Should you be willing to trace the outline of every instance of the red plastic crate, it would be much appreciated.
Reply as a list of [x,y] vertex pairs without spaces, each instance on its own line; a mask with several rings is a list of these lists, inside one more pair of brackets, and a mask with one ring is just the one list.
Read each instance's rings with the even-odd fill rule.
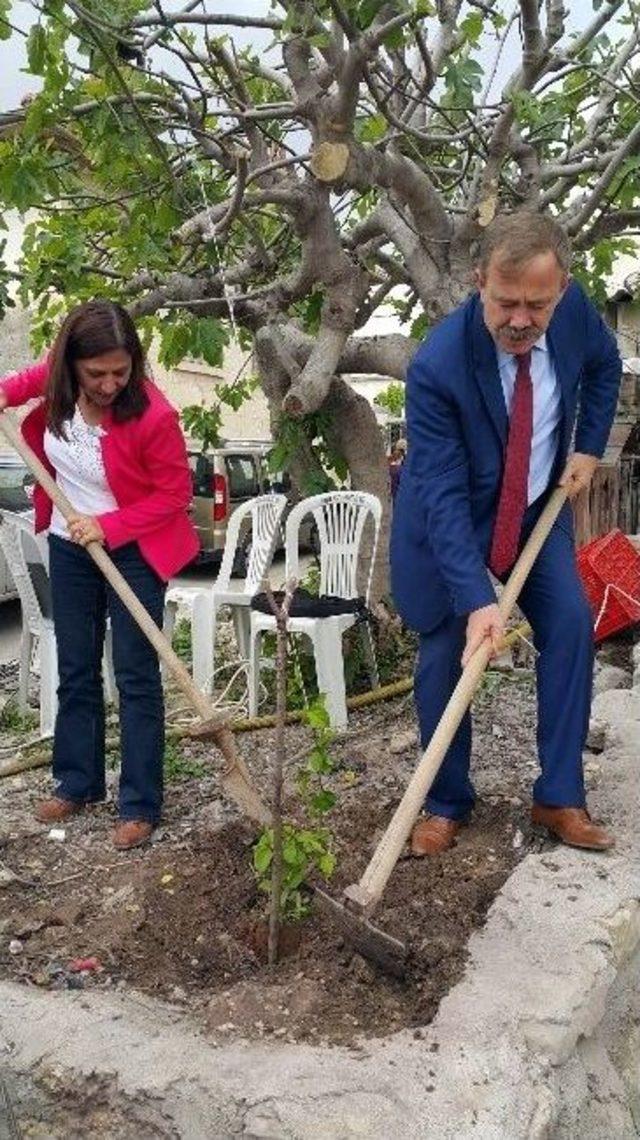
[[594,635],[596,641],[600,641],[640,620],[640,554],[622,532],[616,529],[580,548],[577,555],[579,573],[594,615]]

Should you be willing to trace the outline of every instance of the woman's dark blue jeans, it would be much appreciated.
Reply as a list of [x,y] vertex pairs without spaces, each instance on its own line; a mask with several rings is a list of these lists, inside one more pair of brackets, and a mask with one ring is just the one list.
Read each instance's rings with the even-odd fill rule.
[[[121,819],[157,822],[161,811],[163,786],[164,710],[160,670],[156,652],[84,548],[53,534],[49,536],[50,571],[59,675],[59,705],[54,737],[53,772],[59,797],[83,803],[105,799],[105,711],[101,669],[107,613],[111,620],[114,668],[119,697],[121,741],[121,767],[118,809]],[[130,543],[110,553],[113,561],[158,626],[162,626],[165,584],[141,556],[137,543]]]

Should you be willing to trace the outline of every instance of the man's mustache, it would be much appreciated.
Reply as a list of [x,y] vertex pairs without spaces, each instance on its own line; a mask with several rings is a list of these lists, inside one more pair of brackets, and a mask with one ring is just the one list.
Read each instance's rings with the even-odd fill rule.
[[514,341],[525,340],[530,338],[537,331],[532,328],[528,328],[523,330],[514,330],[505,325],[501,327],[500,332],[504,334]]

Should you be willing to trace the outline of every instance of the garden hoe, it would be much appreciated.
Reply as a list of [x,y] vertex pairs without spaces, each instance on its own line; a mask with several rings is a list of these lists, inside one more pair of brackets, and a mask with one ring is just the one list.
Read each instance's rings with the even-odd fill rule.
[[[403,942],[386,934],[368,920],[379,901],[457,729],[473,697],[492,654],[491,642],[488,638],[476,651],[466,666],[432,737],[380,842],[359,882],[346,888],[342,902],[333,899],[323,891],[316,889],[315,895],[321,908],[331,917],[343,935],[359,953],[375,962],[385,971],[402,977],[405,971],[407,948]],[[556,488],[544,509],[512,572],[499,600],[499,608],[505,623],[510,615],[531,568],[567,496],[564,488]]]
[[[270,811],[262,801],[252,783],[246,766],[237,751],[234,735],[227,720],[223,716],[215,714],[207,699],[194,683],[188,671],[99,542],[90,542],[85,548],[155,649],[181,689],[193,705],[202,721],[190,733],[201,740],[212,739],[223,755],[226,762],[221,778],[224,791],[235,802],[242,812],[260,824],[268,824],[271,818]],[[0,430],[6,439],[20,455],[39,483],[67,520],[76,513],[52,477],[22,437],[16,425],[9,414],[3,411],[0,415]]]

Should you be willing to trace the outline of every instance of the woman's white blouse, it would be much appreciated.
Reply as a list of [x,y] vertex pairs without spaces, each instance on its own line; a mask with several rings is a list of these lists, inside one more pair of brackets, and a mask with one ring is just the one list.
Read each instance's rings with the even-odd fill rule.
[[[103,427],[87,424],[77,406],[73,418],[63,423],[64,438],[53,435],[48,428],[45,432],[44,447],[48,459],[55,471],[57,484],[78,512],[90,516],[95,516],[117,509],[117,503],[107,483],[100,440],[105,434]],[[49,532],[69,539],[67,527],[64,518],[54,504]]]

